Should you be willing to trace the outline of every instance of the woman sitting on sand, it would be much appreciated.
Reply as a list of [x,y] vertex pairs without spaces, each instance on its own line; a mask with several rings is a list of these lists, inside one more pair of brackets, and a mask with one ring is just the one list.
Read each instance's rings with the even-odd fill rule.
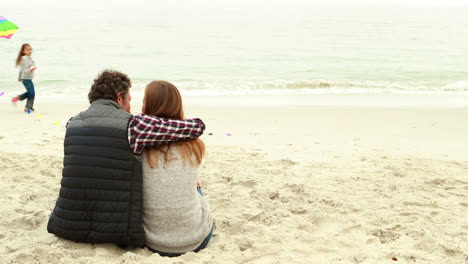
[[[205,248],[211,238],[213,231],[213,220],[209,206],[201,190],[197,180],[197,171],[205,152],[205,144],[199,139],[192,139],[184,141],[175,142],[160,146],[145,149],[143,160],[143,216],[146,244],[148,249],[163,256],[179,256],[187,252],[193,251],[197,252]],[[184,119],[184,113],[182,103],[182,99],[178,90],[173,84],[163,81],[153,81],[146,87],[142,110],[143,114],[152,115],[164,118]]]

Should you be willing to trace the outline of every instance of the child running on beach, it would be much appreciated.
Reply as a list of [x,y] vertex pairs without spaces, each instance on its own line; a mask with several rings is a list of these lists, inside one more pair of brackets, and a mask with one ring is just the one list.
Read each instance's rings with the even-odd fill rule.
[[34,111],[33,105],[34,105],[35,94],[35,90],[33,82],[34,72],[37,68],[34,62],[31,57],[32,52],[32,48],[29,44],[25,43],[21,47],[20,51],[16,60],[16,67],[20,67],[20,70],[18,80],[20,82],[22,82],[26,89],[26,92],[22,94],[12,98],[12,102],[16,103],[18,100],[22,101],[28,99],[25,107],[24,112]]

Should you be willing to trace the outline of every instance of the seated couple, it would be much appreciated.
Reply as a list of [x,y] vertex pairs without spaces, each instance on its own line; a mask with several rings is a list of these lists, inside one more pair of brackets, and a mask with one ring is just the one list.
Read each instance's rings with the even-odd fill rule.
[[206,127],[200,119],[185,119],[181,97],[178,90],[173,84],[163,81],[153,81],[147,85],[143,102],[142,114],[134,116],[130,114],[130,92],[131,82],[126,75],[115,71],[104,71],[94,81],[89,94],[90,107],[68,121],[64,144],[64,165],[59,196],[47,226],[48,231],[60,237],[78,242],[97,243],[114,243],[120,246],[131,247],[146,247],[150,250],[164,256],[178,256],[186,252],[202,250],[209,242],[213,232],[213,220],[210,209],[197,180],[197,169],[201,162],[205,151],[204,143],[199,139]]

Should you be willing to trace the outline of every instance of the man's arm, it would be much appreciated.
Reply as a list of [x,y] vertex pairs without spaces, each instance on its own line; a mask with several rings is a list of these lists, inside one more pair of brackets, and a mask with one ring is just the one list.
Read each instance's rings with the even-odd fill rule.
[[172,142],[190,138],[196,138],[202,135],[205,129],[205,125],[202,120],[197,118],[193,119],[181,120],[168,119],[142,114],[134,116],[130,119],[128,129],[128,140],[132,151],[136,154],[141,154],[144,148],[144,147],[161,145],[168,142]]

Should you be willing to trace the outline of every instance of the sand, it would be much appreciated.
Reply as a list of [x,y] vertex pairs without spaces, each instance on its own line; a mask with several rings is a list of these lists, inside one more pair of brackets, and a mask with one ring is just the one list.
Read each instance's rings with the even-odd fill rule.
[[[4,97],[0,101],[0,198],[2,216],[0,220],[0,263],[312,263],[467,263],[468,249],[468,117],[467,98],[453,97],[445,99],[435,96],[309,96],[291,100],[275,97],[187,98],[187,115],[203,118],[208,127],[203,138],[209,151],[200,173],[200,179],[216,220],[215,238],[208,248],[197,254],[190,253],[178,258],[163,258],[144,249],[125,251],[111,244],[97,245],[76,243],[57,238],[46,232],[47,221],[58,194],[62,168],[64,125],[67,119],[86,107],[86,103],[63,104],[38,100],[36,107],[42,116],[21,114],[21,107],[13,108]],[[134,113],[140,107],[136,103]]]

